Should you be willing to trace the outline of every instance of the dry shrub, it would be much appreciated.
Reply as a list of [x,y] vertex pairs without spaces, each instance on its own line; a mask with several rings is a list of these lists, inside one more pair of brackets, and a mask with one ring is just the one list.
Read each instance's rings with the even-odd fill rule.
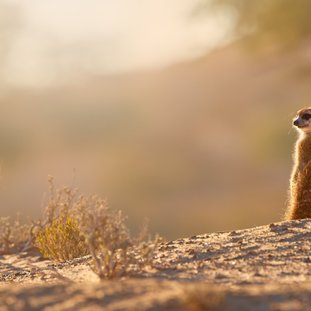
[[31,239],[31,228],[32,228],[30,224],[24,224],[20,222],[18,215],[14,220],[9,217],[0,217],[0,254],[5,254],[12,253],[26,249]]
[[97,196],[78,196],[77,191],[66,187],[59,189],[55,189],[53,178],[50,178],[50,195],[45,213],[45,219],[37,224],[38,228],[35,238],[35,244],[43,255],[49,258],[59,260],[66,260],[91,254],[94,262],[94,271],[98,274],[100,278],[113,278],[122,276],[128,271],[140,270],[149,265],[152,265],[154,252],[158,245],[160,240],[158,237],[153,240],[147,239],[147,230],[146,225],[137,237],[133,239],[125,222],[126,220],[121,211],[117,211],[110,208],[103,199]]
[[68,260],[88,254],[88,250],[83,238],[80,233],[79,228],[75,219],[71,217],[58,217],[49,224],[37,232],[35,243],[42,255],[48,258],[53,259],[60,261]]
[[37,223],[38,230],[35,235],[34,243],[42,255],[50,259],[61,261],[70,260],[88,254],[88,249],[80,232],[80,230],[76,220],[73,216],[73,211],[78,199],[76,197],[77,191],[66,187],[55,189],[53,177],[49,177],[49,197],[47,205],[45,209],[45,218]]
[[[0,217],[0,255],[11,253],[23,250],[27,248],[31,241],[31,236],[32,228],[30,224],[22,223],[21,222],[18,214],[14,219],[7,217]],[[0,189],[2,186],[3,179],[2,172],[2,166],[0,162]]]
[[145,225],[138,237],[134,238],[131,236],[129,230],[126,225],[125,220],[126,220],[121,211],[115,211],[109,208],[105,201],[97,196],[92,197],[82,197],[77,207],[76,214],[81,231],[89,248],[91,254],[94,260],[94,269],[100,278],[112,278],[119,277],[130,271],[140,270],[147,266],[151,266],[153,261],[153,255],[160,241],[159,236],[153,240],[147,239],[147,229]]

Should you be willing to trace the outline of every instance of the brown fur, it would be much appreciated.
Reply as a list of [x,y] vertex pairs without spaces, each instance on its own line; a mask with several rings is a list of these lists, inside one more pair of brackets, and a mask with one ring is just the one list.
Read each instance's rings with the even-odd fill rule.
[[[294,165],[291,177],[290,184],[290,203],[284,219],[290,220],[294,219],[311,218],[311,130],[311,119],[307,126],[299,130],[300,134],[299,138],[296,143],[294,155]],[[311,107],[298,111],[297,116],[302,115],[306,110],[311,111]]]

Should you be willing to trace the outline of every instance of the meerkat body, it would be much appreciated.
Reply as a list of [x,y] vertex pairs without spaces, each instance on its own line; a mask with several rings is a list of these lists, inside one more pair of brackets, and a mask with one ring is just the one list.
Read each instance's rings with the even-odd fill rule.
[[296,117],[293,122],[293,124],[297,129],[300,134],[295,146],[294,157],[294,164],[290,182],[290,201],[289,207],[286,213],[285,218],[289,220],[294,219],[311,218],[311,107],[298,110]]

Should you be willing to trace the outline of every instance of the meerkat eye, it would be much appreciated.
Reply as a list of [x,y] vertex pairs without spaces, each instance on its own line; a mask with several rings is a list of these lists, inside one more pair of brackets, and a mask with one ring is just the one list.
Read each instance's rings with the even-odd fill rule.
[[302,117],[303,120],[309,120],[311,117],[311,115],[309,114],[304,114]]

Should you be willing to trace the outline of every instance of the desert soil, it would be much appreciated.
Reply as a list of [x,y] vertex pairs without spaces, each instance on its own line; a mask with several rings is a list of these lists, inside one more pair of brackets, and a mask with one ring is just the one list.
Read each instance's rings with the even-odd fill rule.
[[89,256],[62,263],[57,263],[26,253],[0,256],[0,310],[156,310],[286,310],[290,311],[301,310],[311,310],[311,220],[303,220],[282,222],[254,228],[229,232],[220,232],[200,235],[161,244],[156,254],[156,265],[144,271],[129,271],[128,275],[120,280],[100,281],[90,267],[90,260]]

